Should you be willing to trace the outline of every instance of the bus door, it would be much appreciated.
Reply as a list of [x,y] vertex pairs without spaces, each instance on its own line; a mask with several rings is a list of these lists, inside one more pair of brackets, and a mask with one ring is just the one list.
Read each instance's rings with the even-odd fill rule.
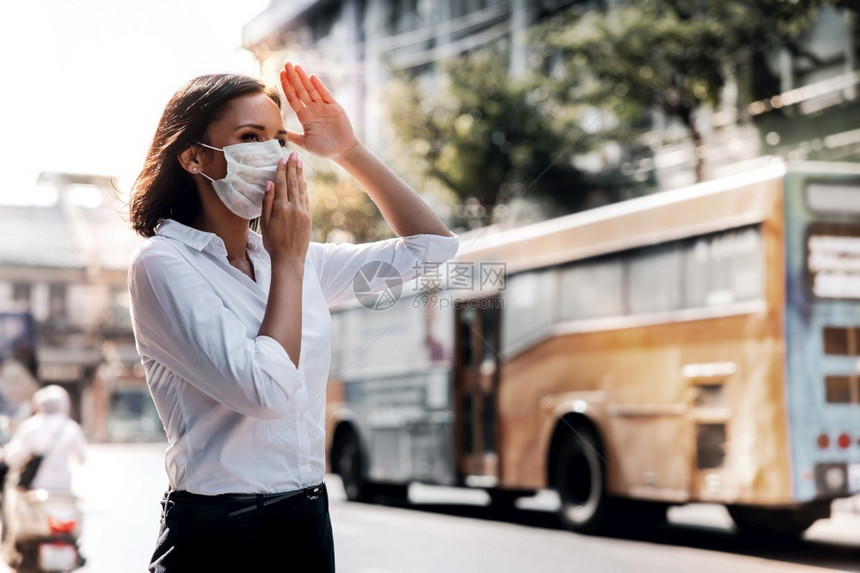
[[812,171],[813,163],[802,171],[788,172],[785,183],[786,236],[786,353],[789,426],[795,500],[802,501],[831,498],[860,493],[860,169],[827,164],[819,171]]
[[497,397],[499,373],[500,307],[496,298],[490,297],[461,302],[456,305],[456,322],[457,328],[454,376],[456,427],[455,432],[457,464],[458,471],[467,485],[490,487],[496,486],[499,475],[499,468],[497,436]]

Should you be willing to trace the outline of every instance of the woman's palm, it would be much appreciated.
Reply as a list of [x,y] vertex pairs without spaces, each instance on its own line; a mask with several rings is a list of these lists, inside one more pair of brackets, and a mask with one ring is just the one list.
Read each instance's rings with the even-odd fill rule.
[[351,124],[343,108],[336,102],[331,103],[313,102],[297,112],[297,117],[303,128],[303,133],[299,144],[308,151],[321,157],[332,157],[343,153],[353,146],[356,140]]

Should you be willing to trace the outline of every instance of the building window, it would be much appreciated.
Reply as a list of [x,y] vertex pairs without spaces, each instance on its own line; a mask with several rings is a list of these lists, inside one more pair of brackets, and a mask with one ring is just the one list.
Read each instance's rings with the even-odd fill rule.
[[131,326],[128,291],[124,288],[120,287],[111,287],[110,296],[110,313],[109,322],[112,327],[121,328],[131,328]]
[[65,284],[61,283],[53,283],[49,285],[49,319],[57,319],[62,320],[67,318],[67,288]]
[[31,284],[17,282],[13,284],[12,293],[12,301],[15,306],[26,309],[30,309],[32,298],[32,289]]

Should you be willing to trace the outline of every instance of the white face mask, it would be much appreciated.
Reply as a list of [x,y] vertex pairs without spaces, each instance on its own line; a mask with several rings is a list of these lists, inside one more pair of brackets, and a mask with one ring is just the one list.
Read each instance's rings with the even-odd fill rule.
[[287,147],[282,147],[280,140],[269,140],[261,142],[253,142],[230,145],[223,148],[217,148],[200,142],[196,142],[205,147],[224,152],[227,168],[226,177],[216,180],[201,172],[203,176],[210,180],[218,196],[228,209],[238,216],[247,219],[252,219],[261,216],[266,183],[275,180],[276,167],[281,158],[286,157],[289,151]]

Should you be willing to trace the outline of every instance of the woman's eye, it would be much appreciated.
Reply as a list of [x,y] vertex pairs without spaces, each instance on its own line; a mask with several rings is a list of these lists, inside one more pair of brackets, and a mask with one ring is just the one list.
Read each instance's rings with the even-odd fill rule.
[[288,144],[287,140],[283,138],[279,138],[278,141],[279,143],[282,148],[286,148]]
[[250,132],[245,134],[241,137],[245,140],[254,141],[260,141],[260,140],[259,136],[255,133],[254,132]]

